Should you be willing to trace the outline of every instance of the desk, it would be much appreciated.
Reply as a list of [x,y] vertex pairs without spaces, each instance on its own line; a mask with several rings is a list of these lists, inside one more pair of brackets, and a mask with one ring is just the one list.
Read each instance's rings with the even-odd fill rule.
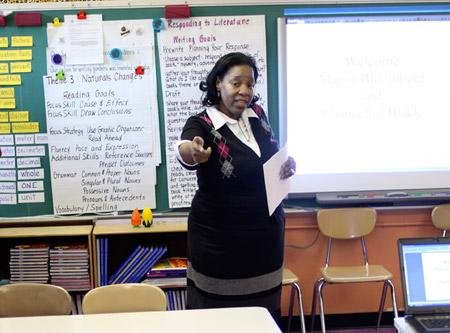
[[98,314],[28,317],[0,318],[0,332],[5,333],[31,332],[36,333],[97,333],[101,332],[116,333],[130,332],[175,333],[183,332],[188,333],[246,333],[250,332],[267,333],[282,333],[266,308],[257,307],[247,307],[245,308],[228,308],[172,311],[138,312],[128,313]]
[[417,332],[414,327],[413,327],[407,322],[406,321],[404,317],[397,317],[399,318],[394,318],[394,325],[397,330],[401,333],[417,333]]

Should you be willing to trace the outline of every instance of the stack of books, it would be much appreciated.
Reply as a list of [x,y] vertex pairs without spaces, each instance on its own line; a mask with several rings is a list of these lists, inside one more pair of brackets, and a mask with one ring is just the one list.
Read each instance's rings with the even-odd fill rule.
[[14,246],[10,248],[10,260],[9,264],[10,268],[10,283],[16,283],[26,282],[33,283],[48,283],[49,276],[48,269],[48,261],[50,244],[46,243],[42,243],[40,244],[20,245]]
[[147,278],[142,282],[149,284],[155,285],[161,287],[177,287],[186,286],[187,260],[187,258],[183,257],[172,257],[159,260],[147,274]]
[[133,283],[137,283],[142,281],[146,274],[153,266],[167,251],[167,247],[162,245],[153,246],[138,245],[111,277],[108,281],[108,284]]
[[51,284],[57,285],[62,287],[69,291],[84,291],[90,289],[89,261],[88,244],[77,244],[75,245],[71,245],[55,246],[50,249],[50,268]]

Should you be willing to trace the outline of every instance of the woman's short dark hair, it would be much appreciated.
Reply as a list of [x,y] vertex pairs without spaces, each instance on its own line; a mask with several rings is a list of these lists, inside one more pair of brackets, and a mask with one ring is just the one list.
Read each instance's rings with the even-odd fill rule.
[[[204,82],[203,80],[200,84],[200,89],[205,93],[202,102],[202,106],[212,106],[220,103],[220,98],[218,95],[216,85],[216,79],[222,80],[223,78],[230,68],[241,65],[249,65],[253,70],[255,84],[258,77],[258,71],[255,60],[252,56],[237,52],[229,53],[221,57],[216,63]],[[250,102],[249,107],[253,106],[259,99],[259,97],[254,95],[252,101]]]

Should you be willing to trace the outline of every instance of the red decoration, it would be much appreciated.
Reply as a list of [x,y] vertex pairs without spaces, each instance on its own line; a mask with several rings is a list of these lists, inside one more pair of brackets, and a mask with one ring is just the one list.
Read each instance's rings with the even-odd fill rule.
[[77,18],[80,19],[86,19],[86,15],[84,11],[82,10],[81,9],[77,15]]
[[135,208],[132,214],[131,219],[131,224],[135,227],[139,227],[141,224],[141,217],[138,208]]
[[138,75],[143,75],[144,73],[144,68],[142,66],[138,66],[135,71],[135,74]]

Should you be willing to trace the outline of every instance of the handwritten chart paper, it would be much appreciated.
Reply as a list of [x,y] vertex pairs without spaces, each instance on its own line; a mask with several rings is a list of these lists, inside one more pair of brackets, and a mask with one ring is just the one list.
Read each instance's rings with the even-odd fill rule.
[[169,208],[189,207],[196,190],[196,172],[188,171],[182,167],[176,159],[173,145],[179,140],[182,128],[188,117],[202,111],[201,101],[202,93],[199,89],[200,82],[205,79],[217,60],[224,54],[237,51],[249,54],[255,57],[259,71],[260,76],[256,85],[256,93],[261,97],[259,104],[267,111],[267,81],[266,58],[265,16],[255,16],[197,17],[188,19],[164,20],[165,28],[158,33],[158,39],[165,118],[167,167]]
[[49,149],[54,210],[55,214],[91,213],[113,211],[132,210],[137,207],[156,207],[154,188],[156,177],[152,149],[152,111],[150,98],[143,98],[152,88],[150,75],[136,75],[131,71],[117,71],[106,71],[100,75],[91,75],[84,73],[72,73],[64,80],[55,80],[51,75],[43,78],[45,94]]
[[[82,72],[92,74],[98,74],[106,71],[125,70],[134,71],[137,66],[142,66],[147,74],[151,75],[152,90],[147,92],[146,96],[151,96],[152,107],[153,111],[158,109],[156,87],[156,71],[154,51],[154,37],[152,24],[152,20],[126,20],[102,21],[103,41],[103,64],[97,65],[67,65],[67,53],[68,47],[67,38],[69,26],[64,23],[58,27],[53,27],[52,23],[48,23],[47,30],[48,47],[46,51],[47,55],[47,75],[54,75],[61,70],[66,74],[74,72]],[[159,120],[159,113],[155,111],[152,115],[155,126],[152,130],[153,136],[153,148],[154,156],[158,166],[161,162],[161,154]],[[110,52],[113,48],[121,49],[122,55],[121,59],[111,59]],[[62,61],[59,65],[50,60],[54,54],[62,55]],[[128,32],[126,35],[121,34],[124,27]]]
[[[71,25],[65,22],[60,26],[47,25],[48,46],[46,51],[47,57],[47,75],[43,78],[46,101],[46,109],[54,214],[75,214],[133,210],[135,208],[156,208],[155,192],[156,178],[156,167],[161,161],[156,85],[156,75],[154,49],[154,35],[151,20],[101,21],[101,30],[95,22],[92,38],[99,38],[102,33],[102,64],[86,64],[71,65],[69,60],[70,45],[68,38]],[[113,48],[119,48],[122,52],[121,59],[112,59],[109,52]],[[135,69],[138,65],[144,67],[144,75],[135,75]],[[62,71],[66,77],[63,81],[55,79],[57,71]],[[61,63],[54,63],[52,56],[56,54],[61,55],[62,59]],[[124,26],[130,31],[126,35],[120,34]]]

